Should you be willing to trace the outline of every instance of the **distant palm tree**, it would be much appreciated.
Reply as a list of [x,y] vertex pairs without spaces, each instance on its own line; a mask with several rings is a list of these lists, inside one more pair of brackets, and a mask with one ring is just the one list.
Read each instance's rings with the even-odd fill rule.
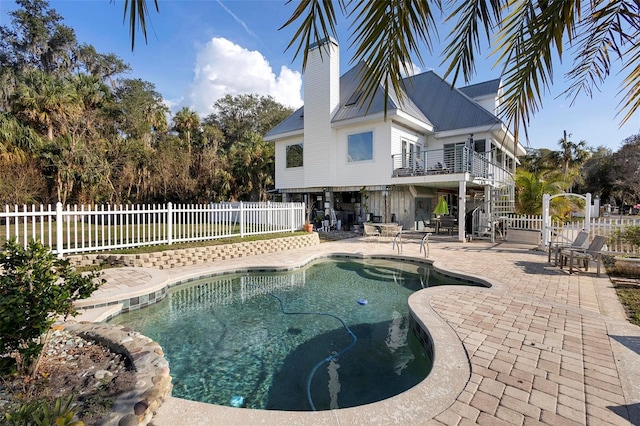
[[66,79],[58,79],[51,75],[38,70],[33,70],[23,75],[14,97],[14,106],[18,116],[22,117],[33,123],[35,126],[45,130],[47,136],[47,140],[52,141],[54,137],[54,131],[60,129],[71,115],[78,114],[81,110],[80,100],[72,85]]
[[560,153],[560,161],[563,174],[567,177],[571,168],[577,169],[589,159],[590,153],[587,149],[586,141],[582,140],[580,142],[576,143],[568,139],[571,135],[567,135],[566,130],[564,133],[564,137],[558,141],[558,142],[562,149]]
[[192,132],[196,131],[200,126],[200,119],[197,113],[186,107],[184,107],[176,113],[173,119],[174,123],[174,129],[182,136],[186,136],[186,139],[188,154],[191,155],[191,145],[192,147],[191,136]]

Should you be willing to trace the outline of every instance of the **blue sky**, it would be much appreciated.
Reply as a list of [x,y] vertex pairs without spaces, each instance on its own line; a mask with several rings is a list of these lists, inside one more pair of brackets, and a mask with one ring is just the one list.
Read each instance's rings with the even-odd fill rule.
[[[147,45],[138,34],[135,51],[131,52],[128,27],[123,24],[123,1],[119,0],[113,3],[108,0],[53,0],[49,3],[64,19],[64,23],[73,28],[79,41],[91,44],[101,53],[115,53],[133,68],[127,78],[139,78],[153,83],[174,111],[186,105],[205,116],[213,111],[212,106],[216,100],[228,93],[234,95],[250,93],[273,96],[279,102],[296,108],[303,102],[301,60],[293,60],[294,49],[285,50],[293,34],[293,29],[278,30],[294,10],[294,3],[285,6],[285,0],[184,0],[160,1],[160,12],[151,11]],[[585,140],[589,146],[605,146],[616,151],[624,139],[640,132],[640,114],[636,114],[622,129],[618,128],[619,120],[616,116],[620,77],[614,74],[593,98],[580,96],[572,107],[565,97],[557,97],[567,87],[561,75],[557,74],[551,92],[544,98],[542,109],[533,117],[529,131],[529,147],[558,149],[558,141],[566,129],[573,141]],[[341,52],[341,74],[349,70],[351,54],[348,23],[342,20],[337,28]],[[476,62],[477,75],[470,84],[499,77],[499,69],[492,69],[493,60],[489,58]],[[421,72],[431,69],[443,76],[445,68],[440,66],[439,49],[433,55],[425,50],[423,57],[426,63],[420,67]],[[8,11],[16,8],[12,0],[0,0],[0,25],[9,25]]]

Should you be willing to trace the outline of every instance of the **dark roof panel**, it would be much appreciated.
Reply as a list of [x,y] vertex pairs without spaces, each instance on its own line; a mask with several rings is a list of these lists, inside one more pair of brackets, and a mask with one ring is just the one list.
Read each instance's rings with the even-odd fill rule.
[[[334,116],[332,122],[378,114],[384,112],[384,102],[385,96],[382,86],[378,87],[372,101],[365,100],[363,104],[350,102],[354,96],[357,96],[357,89],[360,78],[360,73],[366,71],[366,64],[361,62],[343,75],[340,80],[340,105],[338,110]],[[409,96],[404,95],[401,110],[419,120],[429,123],[429,121],[422,112],[411,100]],[[396,93],[391,90],[387,104],[388,111],[395,111],[401,103]]]
[[277,125],[266,134],[264,138],[269,137],[287,133],[304,129],[304,106],[297,110],[292,114]]
[[452,86],[432,71],[428,71],[405,79],[410,96],[415,103],[434,126],[435,132],[494,124],[500,122],[499,118],[472,100],[462,92]]
[[458,89],[459,90],[469,97],[473,99],[489,95],[497,95],[500,85],[501,79],[495,79],[489,81],[483,82],[476,84],[465,86]]

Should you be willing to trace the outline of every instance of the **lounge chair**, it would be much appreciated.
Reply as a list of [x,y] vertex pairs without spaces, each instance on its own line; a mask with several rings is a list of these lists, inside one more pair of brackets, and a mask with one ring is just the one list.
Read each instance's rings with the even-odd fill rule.
[[363,237],[370,241],[374,238],[379,241],[381,235],[381,231],[380,228],[374,225],[368,224],[364,224],[364,226]]
[[597,275],[600,276],[601,262],[602,253],[601,252],[606,242],[606,238],[603,236],[596,236],[591,243],[586,249],[566,248],[560,250],[560,265],[561,270],[568,260],[569,268],[569,272],[573,274],[574,261],[582,261],[585,271],[588,271],[589,263],[591,261],[595,261],[597,265]]
[[562,248],[572,248],[581,249],[586,247],[587,245],[589,234],[584,231],[580,231],[575,239],[572,243],[558,243],[549,245],[548,256],[548,262],[551,262],[552,252],[554,253],[554,266],[557,266],[559,254]]

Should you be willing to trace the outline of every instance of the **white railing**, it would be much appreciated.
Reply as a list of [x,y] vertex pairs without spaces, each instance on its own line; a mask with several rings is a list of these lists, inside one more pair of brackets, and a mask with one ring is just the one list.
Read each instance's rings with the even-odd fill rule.
[[[597,235],[603,236],[607,238],[607,246],[606,251],[618,253],[629,253],[640,254],[635,248],[630,245],[615,238],[616,231],[622,229],[627,226],[640,226],[640,218],[622,218],[601,217],[592,219],[589,224],[590,239]],[[587,229],[584,219],[576,221],[565,223],[558,221],[553,221],[550,227],[551,235],[550,243],[571,243],[580,231]],[[524,229],[544,231],[542,216],[533,215],[513,216],[502,218],[507,234],[509,229]]]
[[543,221],[542,216],[538,215],[508,215],[501,220],[503,220],[505,229],[515,229],[538,230],[542,231],[543,225]]
[[472,151],[462,144],[449,149],[426,150],[418,153],[391,154],[391,164],[393,173],[391,178],[415,176],[439,175],[451,173],[470,173],[474,178],[495,186],[512,183],[513,179],[512,174],[501,166],[490,160],[490,156]]
[[30,239],[39,240],[60,257],[66,254],[127,248],[142,246],[211,240],[222,238],[295,231],[301,228],[305,218],[305,203],[240,203],[215,203],[199,205],[185,205],[168,203],[161,205],[139,205],[63,206],[59,202],[53,210],[51,205],[5,206],[4,212],[0,212],[0,242],[14,238],[25,247]]

